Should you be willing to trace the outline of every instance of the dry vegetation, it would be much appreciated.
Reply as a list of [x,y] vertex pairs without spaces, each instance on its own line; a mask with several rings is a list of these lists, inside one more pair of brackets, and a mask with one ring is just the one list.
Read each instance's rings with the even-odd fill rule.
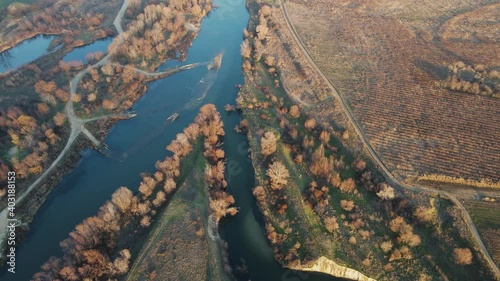
[[[198,175],[189,175],[186,183],[181,186],[172,199],[151,233],[148,240],[141,250],[128,275],[128,280],[157,280],[161,281],[172,280],[223,280],[224,273],[219,264],[221,254],[210,248],[218,246],[208,235],[210,230],[207,224],[208,218],[205,186],[202,176],[198,171]],[[197,168],[203,169],[203,166]]]
[[500,101],[494,97],[498,91],[498,78],[492,79],[500,66],[500,53],[498,27],[500,23],[498,15],[500,4],[489,1],[455,0],[441,1],[389,0],[367,1],[317,1],[313,3],[295,0],[286,3],[290,18],[315,61],[349,103],[375,149],[389,168],[400,175],[417,174],[438,174],[475,180],[488,179],[499,182],[500,144],[496,140],[500,132]]
[[[340,127],[344,119],[325,122],[328,115],[317,106],[311,104],[324,98],[323,104],[332,105],[332,101],[326,97],[321,97],[319,91],[308,96],[304,90],[309,86],[312,92],[321,88],[318,78],[301,71],[309,66],[294,63],[294,47],[290,43],[280,10],[251,1],[247,4],[253,17],[248,29],[244,31],[245,41],[242,45],[243,67],[246,83],[241,89],[238,99],[238,108],[242,109],[246,121],[241,123],[239,130],[248,134],[256,177],[254,195],[265,218],[265,228],[276,259],[287,267],[299,268],[321,256],[325,256],[343,265],[356,269],[373,278],[384,280],[450,279],[469,278],[492,278],[486,263],[474,248],[458,211],[450,202],[441,198],[415,194],[395,189],[384,182],[379,174],[368,160],[359,158],[362,154],[355,154],[357,147],[345,127]],[[330,117],[335,115],[335,110],[329,110]]]
[[[215,177],[221,181],[216,184],[209,186],[203,201],[203,211],[206,217],[212,217],[215,223],[208,228],[209,220],[198,220],[199,225],[197,232],[203,227],[205,232],[217,233],[217,223],[220,219],[228,214],[233,215],[237,213],[236,208],[229,206],[234,203],[234,198],[223,190],[224,174],[224,161],[223,156],[215,159],[208,158],[215,146],[219,144],[224,133],[220,116],[213,105],[209,104],[202,107],[194,122],[180,134],[167,146],[167,150],[173,151],[173,156],[167,156],[164,161],[157,161],[156,165],[157,171],[153,174],[143,174],[143,179],[138,188],[139,192],[135,197],[127,187],[122,187],[113,193],[112,199],[104,204],[96,215],[88,218],[78,225],[61,244],[64,254],[62,258],[52,258],[41,267],[43,271],[34,275],[33,280],[82,280],[86,279],[99,280],[104,280],[126,274],[129,269],[129,260],[131,256],[129,251],[131,236],[137,235],[137,229],[150,227],[167,198],[171,196],[176,190],[181,176],[181,171],[188,173],[193,171],[187,158],[193,150],[193,145],[198,145],[198,151],[202,150],[208,165],[222,166],[218,172],[209,176],[205,175],[205,179]],[[120,241],[127,236],[128,243]],[[192,212],[194,216],[201,210],[196,210]],[[184,161],[187,168],[182,169]],[[201,169],[193,172],[201,173]],[[200,135],[204,142],[199,139]]]
[[[109,52],[114,54],[115,59],[124,64],[130,63],[139,66],[143,69],[149,69],[153,70],[157,65],[156,60],[163,61],[168,55],[175,56],[176,51],[182,54],[183,59],[189,45],[185,43],[190,41],[197,35],[184,26],[188,23],[198,26],[202,17],[206,15],[211,9],[211,0],[185,0],[183,1],[172,1],[166,4],[162,3],[148,5],[142,10],[140,9],[141,5],[141,1],[131,1],[131,10],[128,11],[127,16],[133,19],[127,26],[127,31],[121,35],[124,42],[122,44],[118,44],[120,40],[117,37],[109,47]],[[136,10],[140,11],[140,14],[136,14]]]
[[[198,26],[201,20],[211,8],[211,1],[202,1],[180,0],[169,3],[151,4],[147,1],[132,1],[126,12],[131,19],[125,27],[124,44],[118,46],[116,38],[110,49],[115,55],[112,62],[100,67],[90,69],[88,74],[83,77],[73,98],[76,113],[81,116],[105,115],[110,112],[122,112],[130,107],[146,90],[145,83],[159,77],[148,77],[135,71],[134,67],[142,67],[153,70],[167,59],[175,58],[177,52],[184,53],[197,33],[187,29],[185,23]],[[63,49],[51,55],[24,66],[13,72],[0,75],[0,88],[2,92],[0,111],[0,157],[0,170],[13,169],[18,174],[19,184],[18,193],[32,179],[41,173],[59,151],[68,133],[64,105],[69,99],[69,80],[85,66],[80,63],[59,61],[67,50]],[[114,122],[107,120],[99,123],[100,131],[104,131]],[[54,17],[66,16],[64,9],[56,10],[50,9],[51,13],[61,13]],[[92,62],[97,60],[104,54],[92,54],[89,58]],[[74,32],[86,30],[85,26],[72,26]],[[99,11],[114,16],[115,12],[109,12],[101,6]],[[51,21],[47,23],[49,27],[59,24]],[[116,60],[127,65],[119,65]],[[0,199],[4,190],[0,189]],[[1,174],[0,182],[5,180]],[[72,34],[71,39],[77,35]]]
[[442,189],[454,195],[459,200],[462,202],[471,216],[486,247],[492,258],[497,265],[500,265],[500,247],[497,245],[500,238],[500,191],[497,189],[485,188],[480,186],[478,187],[465,183],[450,181],[438,182],[434,180],[423,181],[423,183],[437,189]]
[[48,1],[37,1],[31,5],[27,6],[23,6],[15,11],[11,9],[4,9],[0,10],[0,52],[10,48],[14,45],[24,40],[32,37],[38,34],[55,34],[60,35],[59,42],[64,43],[65,47],[73,47],[85,44],[114,33],[112,26],[112,22],[122,2],[117,0],[109,1],[99,1],[95,2],[89,1],[50,0]]
[[[198,140],[194,153],[204,145],[204,152],[193,156],[194,160],[185,171],[186,180],[175,194],[152,231],[148,238],[148,242],[143,246],[128,275],[127,280],[226,280],[227,261],[225,251],[225,243],[217,238],[217,223],[220,219],[228,214],[236,214],[236,208],[228,206],[234,203],[234,198],[223,191],[224,176],[223,151],[218,153],[214,158],[214,145],[219,145],[220,138],[223,134],[222,125],[220,118],[213,105],[203,106],[201,112],[196,119],[196,123],[191,124],[185,131],[186,137],[192,140],[197,140],[197,134],[201,131],[204,136],[204,143]],[[181,154],[190,153],[190,149],[184,150],[185,145],[174,141],[168,148]],[[165,181],[165,189],[169,189],[170,184]],[[211,171],[215,167],[219,167],[220,171]],[[198,126],[198,124],[207,124],[207,126]]]

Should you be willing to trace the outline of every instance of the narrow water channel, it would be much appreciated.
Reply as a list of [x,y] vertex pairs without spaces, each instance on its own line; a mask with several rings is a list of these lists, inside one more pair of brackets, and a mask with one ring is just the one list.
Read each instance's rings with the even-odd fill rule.
[[46,54],[47,54],[49,46],[52,41],[56,36],[38,35],[34,37],[26,40],[22,42],[10,49],[0,53],[0,73],[6,72],[10,70],[15,70],[20,66],[29,63]]
[[67,62],[75,60],[78,61],[82,61],[83,64],[87,63],[85,56],[90,53],[97,52],[102,52],[107,53],[107,49],[109,45],[113,40],[114,39],[113,35],[108,37],[97,40],[94,42],[90,44],[76,48],[74,49],[63,57],[63,61]]
[[[36,215],[30,230],[22,244],[17,250],[16,274],[7,273],[4,268],[0,275],[0,280],[27,281],[50,256],[61,256],[59,242],[66,238],[69,232],[86,217],[93,215],[118,187],[127,186],[136,192],[140,179],[140,172],[154,172],[154,163],[166,155],[165,146],[193,120],[200,106],[206,103],[214,103],[222,114],[226,132],[224,147],[228,160],[227,173],[230,193],[234,195],[240,211],[235,217],[225,220],[220,229],[222,235],[229,245],[230,260],[233,266],[246,264],[247,270],[236,275],[238,280],[269,281],[295,281],[306,280],[313,281],[340,280],[321,274],[291,272],[281,267],[274,259],[262,226],[262,220],[251,192],[254,185],[252,167],[247,154],[248,147],[245,136],[236,133],[232,130],[241,118],[236,114],[228,115],[222,110],[225,104],[234,104],[238,91],[235,85],[242,84],[240,47],[243,28],[247,26],[248,16],[243,0],[220,0],[216,2],[220,7],[203,20],[200,32],[189,51],[186,63],[208,61],[223,49],[224,56],[221,68],[215,75],[209,73],[205,67],[197,68],[151,83],[146,94],[131,108],[139,114],[135,118],[117,123],[108,134],[106,141],[110,148],[109,158],[94,151],[87,152],[75,169],[62,180]],[[180,118],[171,124],[165,125],[165,118],[178,111]],[[161,68],[180,63],[169,62]]]

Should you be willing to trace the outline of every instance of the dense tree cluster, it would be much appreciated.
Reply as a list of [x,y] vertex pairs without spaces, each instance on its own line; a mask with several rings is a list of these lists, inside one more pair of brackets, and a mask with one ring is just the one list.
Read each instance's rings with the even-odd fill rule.
[[35,274],[32,280],[80,280],[89,279],[98,280],[105,279],[124,274],[128,271],[128,267],[130,256],[130,252],[126,249],[117,252],[115,251],[116,243],[120,229],[127,225],[139,206],[137,198],[133,196],[132,192],[123,186],[112,195],[112,200],[105,203],[100,209],[97,215],[86,219],[74,228],[76,229],[69,234],[70,237],[61,242],[64,254],[62,258],[52,258],[42,266],[42,272]]
[[208,104],[201,107],[200,112],[195,119],[196,124],[198,124],[199,130],[204,139],[204,150],[203,154],[208,162],[205,171],[205,180],[209,186],[210,204],[210,209],[212,214],[217,222],[227,215],[236,215],[237,209],[231,206],[235,203],[234,197],[225,192],[227,185],[224,173],[225,169],[224,154],[224,150],[217,148],[221,146],[221,139],[224,135],[223,124],[219,114],[213,104]]
[[61,34],[63,43],[68,46],[78,46],[85,43],[81,39],[83,34],[91,35],[91,38],[101,38],[114,33],[105,23],[110,23],[114,13],[106,11],[111,8],[116,8],[120,1],[106,1],[91,5],[84,1],[80,2],[76,1],[61,1],[51,0],[36,2],[25,11],[24,17],[17,21],[9,16],[0,21],[0,27],[4,24],[10,26],[1,30],[8,30],[9,34],[0,34],[0,36],[8,40],[0,43],[0,51],[21,38],[29,38],[37,34]]
[[[165,58],[166,52],[179,49],[183,42],[182,38],[188,33],[186,15],[193,15],[199,19],[211,9],[211,0],[187,0],[185,1],[174,1],[169,3],[167,7],[164,3],[156,4],[152,4],[145,7],[142,13],[138,15],[134,21],[129,24],[126,32],[121,35],[120,39],[116,39],[109,47],[109,51],[115,53],[119,59],[132,63],[139,63],[143,66],[147,66],[147,62],[159,55]],[[123,44],[118,44],[121,40],[123,38]]]
[[490,96],[500,98],[500,72],[497,70],[489,69],[484,65],[473,65],[475,66],[467,65],[460,61],[448,66],[448,77],[442,82],[442,86],[451,90],[480,95]]
[[412,247],[417,246],[420,244],[421,240],[419,235],[413,233],[413,227],[407,223],[405,221],[403,217],[399,216],[390,221],[390,222],[389,226],[392,231],[396,233],[398,233],[397,241],[402,244],[406,244]]
[[0,139],[0,147],[8,157],[1,164],[11,170],[15,170],[19,180],[41,173],[44,165],[48,159],[48,151],[50,146],[56,144],[60,139],[61,130],[56,127],[58,125],[56,121],[44,123],[40,124],[37,120],[42,118],[46,118],[50,111],[50,107],[44,102],[38,104],[27,112],[16,106],[12,106],[7,109],[0,110],[0,132],[7,137]]

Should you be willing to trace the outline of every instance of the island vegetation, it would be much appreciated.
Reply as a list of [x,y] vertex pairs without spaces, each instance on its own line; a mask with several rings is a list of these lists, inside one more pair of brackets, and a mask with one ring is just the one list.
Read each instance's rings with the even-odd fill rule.
[[[148,272],[141,263],[153,260],[160,262],[166,254],[176,255],[177,251],[172,248],[172,242],[180,242],[174,237],[159,238],[158,231],[174,231],[187,219],[193,228],[183,229],[184,233],[196,238],[201,248],[196,251],[205,252],[205,256],[189,256],[176,263],[181,266],[174,272],[180,276],[192,276],[200,272],[190,269],[190,262],[198,259],[203,263],[213,263],[213,269],[221,277],[225,271],[226,263],[223,257],[224,242],[218,237],[217,224],[224,216],[237,214],[237,209],[233,208],[234,198],[226,192],[224,153],[219,147],[224,135],[223,124],[214,104],[203,105],[195,120],[165,148],[173,154],[156,163],[156,172],[143,174],[136,194],[126,187],[121,187],[112,194],[111,199],[104,204],[96,215],[88,218],[78,225],[61,244],[64,254],[61,258],[53,257],[42,266],[43,271],[34,275],[33,280],[106,280],[127,274],[131,261],[135,261],[133,274],[146,274],[152,280],[165,280],[156,272],[169,266],[159,267]],[[185,205],[183,197],[191,194],[197,198],[197,206]],[[170,247],[171,251],[154,256],[150,247]],[[179,208],[186,208],[186,217],[171,217],[179,212]],[[144,253],[140,252],[140,259],[135,260],[142,244],[147,247]],[[147,239],[151,232],[155,242],[144,243]],[[177,244],[189,248],[189,244]],[[213,262],[212,258],[217,259],[221,262]],[[200,169],[192,169],[193,164]],[[151,226],[156,229],[150,232]],[[149,255],[145,260],[144,255]]]

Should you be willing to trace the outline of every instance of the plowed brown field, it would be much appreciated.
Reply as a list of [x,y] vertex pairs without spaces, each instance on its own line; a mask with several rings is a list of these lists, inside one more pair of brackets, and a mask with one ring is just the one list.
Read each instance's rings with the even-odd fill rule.
[[448,90],[440,84],[449,71],[447,66],[462,60],[467,65],[484,65],[491,69],[500,69],[500,5],[494,1],[453,0],[441,1],[422,0],[332,1],[307,1],[293,0],[286,5],[290,18],[317,64],[347,100],[374,148],[381,158],[395,174],[404,175],[440,174],[471,179],[490,179],[496,182],[500,181],[500,99]]

